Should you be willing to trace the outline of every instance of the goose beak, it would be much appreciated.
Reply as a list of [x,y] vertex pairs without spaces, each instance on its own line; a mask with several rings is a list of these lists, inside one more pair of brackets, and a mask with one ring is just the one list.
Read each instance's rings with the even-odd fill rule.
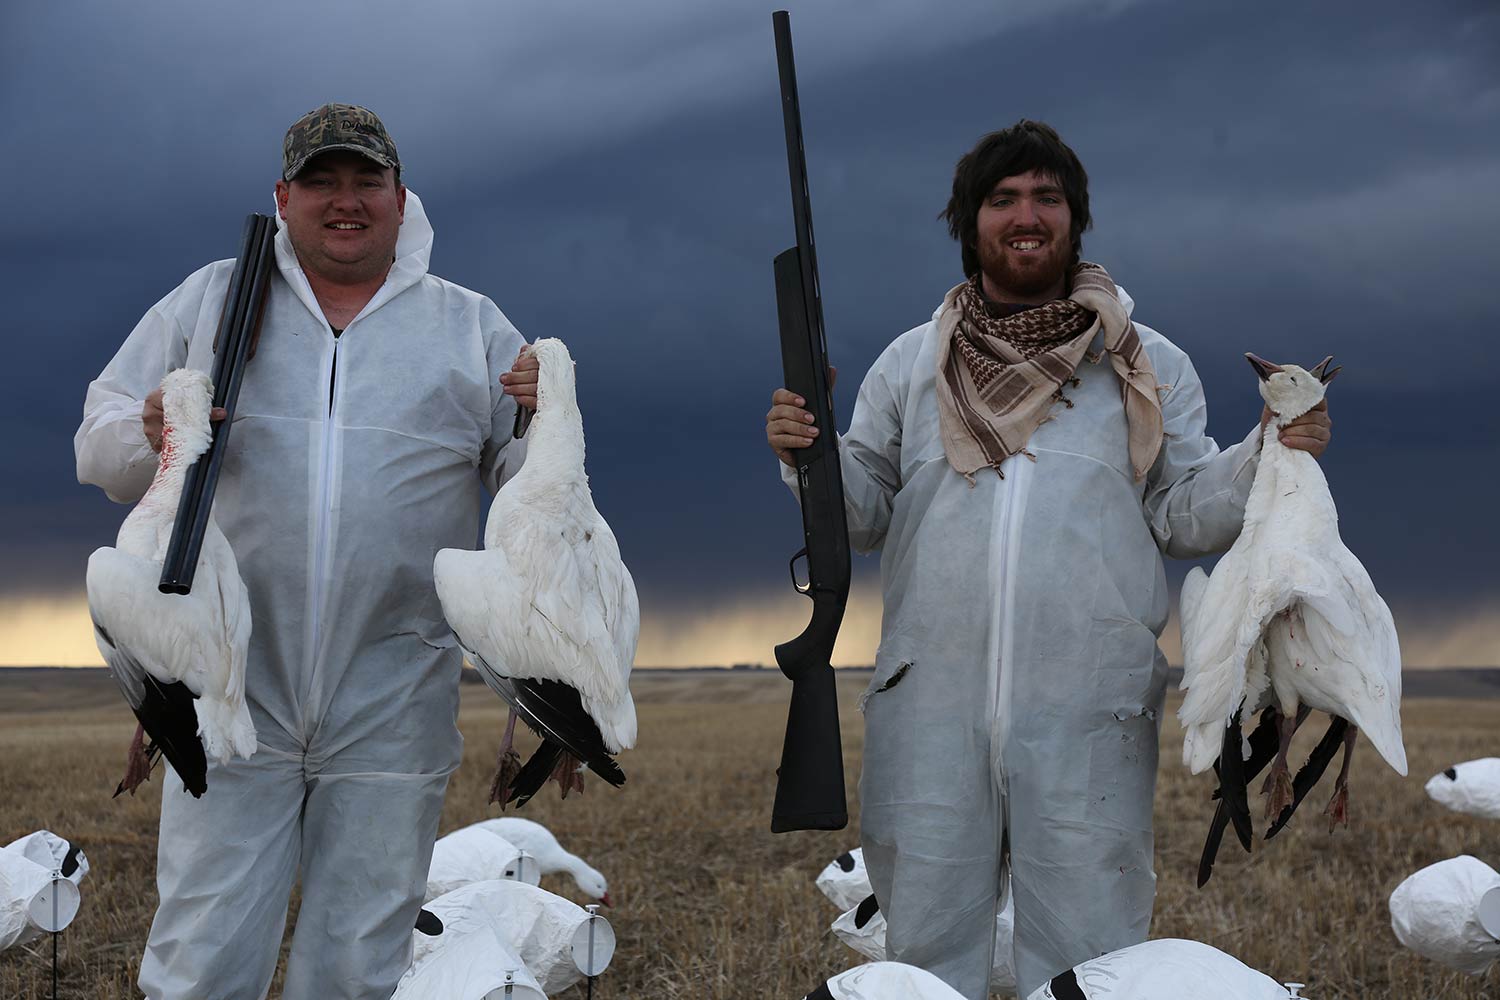
[[1283,371],[1281,366],[1273,364],[1248,351],[1245,356],[1257,373],[1260,379],[1264,382],[1271,374]]
[[600,903],[606,907],[612,907],[612,904],[608,891],[600,897]]
[[1330,355],[1326,357],[1317,365],[1309,371],[1325,385],[1331,381],[1342,368],[1342,366],[1337,366],[1329,370],[1328,367],[1334,357]]

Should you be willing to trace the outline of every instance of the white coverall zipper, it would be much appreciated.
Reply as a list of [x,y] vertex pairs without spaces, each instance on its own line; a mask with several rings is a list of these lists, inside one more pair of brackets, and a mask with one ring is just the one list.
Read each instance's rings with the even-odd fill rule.
[[[1014,558],[1019,550],[1019,530],[1031,471],[1029,460],[1015,460],[1006,465],[1005,477],[996,488],[988,563],[996,574],[997,583],[993,596],[987,653],[989,668],[987,672],[991,778],[996,794],[996,829],[1000,838],[994,847],[1003,864],[1008,867],[1009,861],[1004,855],[1004,845],[1008,842],[1009,816],[1008,789],[1004,757],[1004,740],[1009,730],[1009,696],[1013,624]],[[1008,883],[1003,877],[990,919],[991,924],[1002,910],[1008,895]],[[996,942],[991,938],[986,958],[986,969],[993,968]]]
[[1019,549],[1019,533],[1031,472],[1030,461],[1016,460],[1008,463],[1005,482],[997,489],[994,523],[988,563],[996,569],[998,582],[994,596],[988,652],[991,668],[989,672],[991,759],[999,773],[995,776],[1003,805],[1006,788],[1003,754],[1003,741],[1009,730],[1009,676],[1013,627],[1015,556]]
[[339,338],[335,336],[321,383],[329,387],[329,404],[324,413],[321,441],[321,468],[316,496],[314,539],[314,559],[313,586],[310,592],[311,647],[309,651],[309,684],[304,706],[303,729],[309,722],[305,710],[312,701],[312,681],[316,675],[317,660],[320,654],[323,607],[330,583],[328,566],[331,542],[329,522],[333,504],[333,474],[336,467],[338,436],[335,432],[338,400],[338,373],[337,358]]

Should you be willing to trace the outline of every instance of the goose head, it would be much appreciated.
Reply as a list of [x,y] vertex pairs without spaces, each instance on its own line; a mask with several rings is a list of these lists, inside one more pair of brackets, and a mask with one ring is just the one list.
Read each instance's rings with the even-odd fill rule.
[[579,890],[606,906],[612,905],[608,891],[607,883],[603,874],[597,870],[580,861],[572,873]]
[[565,344],[558,338],[542,338],[523,349],[523,356],[536,358],[539,364],[536,413],[538,421],[557,412],[577,412],[574,362]]
[[1327,383],[1342,369],[1338,367],[1329,370],[1331,355],[1309,370],[1292,364],[1276,365],[1248,352],[1245,356],[1260,377],[1259,390],[1277,425],[1284,426],[1312,409],[1324,398]]

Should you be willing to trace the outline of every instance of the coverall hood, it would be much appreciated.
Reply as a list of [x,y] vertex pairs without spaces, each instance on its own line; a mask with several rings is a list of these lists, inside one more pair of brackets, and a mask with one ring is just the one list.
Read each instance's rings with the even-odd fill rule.
[[[406,205],[395,249],[395,260],[383,286],[361,312],[360,317],[372,311],[420,280],[428,273],[434,236],[434,231],[426,215],[420,197],[407,188]],[[286,222],[280,215],[273,196],[272,215],[277,224],[276,251],[279,269],[308,310],[315,315],[321,315],[321,309],[300,265],[290,239]]]

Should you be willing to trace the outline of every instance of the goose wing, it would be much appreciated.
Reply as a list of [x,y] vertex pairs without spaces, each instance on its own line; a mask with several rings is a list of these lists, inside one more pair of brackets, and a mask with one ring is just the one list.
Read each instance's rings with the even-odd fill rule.
[[469,660],[488,682],[491,675],[504,677],[522,654],[516,647],[527,622],[519,611],[526,603],[524,596],[525,582],[512,571],[504,548],[478,550],[442,549],[434,558],[434,583],[445,618]]
[[639,614],[632,582],[621,560],[614,536],[584,492],[570,510],[547,512],[524,510],[502,542],[513,570],[523,584],[526,607],[521,610],[529,654],[522,663],[510,664],[509,676],[560,681],[578,690],[587,707],[616,705],[627,697],[628,659],[622,663],[622,647],[633,656]]
[[[205,672],[224,659],[224,607],[214,586],[197,589],[191,595],[168,595],[158,592],[159,565],[107,546],[97,550],[89,558],[86,579],[89,609],[96,628],[109,637],[109,645],[126,653],[143,671],[162,683],[183,682],[195,697],[205,693]],[[213,600],[203,599],[202,592],[215,589]]]
[[[201,796],[206,789],[207,761],[195,708],[199,693],[181,678],[193,671],[181,661],[182,650],[143,625],[161,602],[140,599],[143,585],[155,596],[158,571],[149,562],[111,548],[102,548],[90,556],[86,578],[90,610],[97,645],[113,677],[152,745],[147,758],[154,763],[156,755],[164,756],[192,795]],[[169,626],[163,621],[163,631],[179,632]]]
[[1392,768],[1402,775],[1408,773],[1400,722],[1401,677],[1399,644],[1389,609],[1376,592],[1361,563],[1341,547],[1316,561],[1322,575],[1318,585],[1298,588],[1300,629],[1275,630],[1281,668],[1303,702],[1314,708],[1347,719],[1361,731]]
[[1236,545],[1205,579],[1196,568],[1184,583],[1183,624],[1184,699],[1177,716],[1185,731],[1183,759],[1194,775],[1208,769],[1220,754],[1228,721],[1242,706],[1253,711],[1265,688],[1264,658],[1258,652],[1265,623],[1278,611],[1282,595],[1251,586],[1249,552]]

